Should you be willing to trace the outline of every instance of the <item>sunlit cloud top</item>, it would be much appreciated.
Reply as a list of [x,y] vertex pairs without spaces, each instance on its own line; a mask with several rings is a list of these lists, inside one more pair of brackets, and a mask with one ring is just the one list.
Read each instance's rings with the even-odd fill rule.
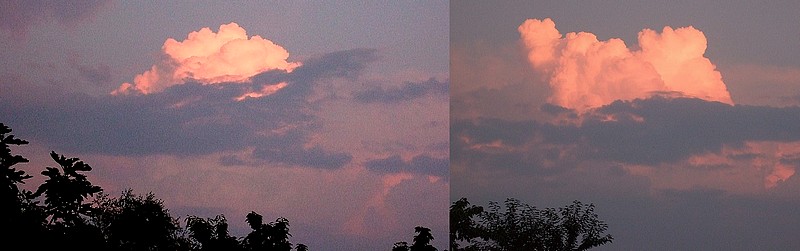
[[629,49],[621,39],[611,39],[600,42],[594,34],[587,32],[571,32],[563,35],[556,29],[555,24],[551,19],[528,19],[518,28],[531,65],[536,70],[542,73],[551,86],[553,92],[547,101],[551,103],[580,111],[601,106],[617,100],[629,100],[667,93],[674,95],[692,97],[734,104],[720,74],[708,58],[704,57],[707,42],[703,33],[691,26],[675,29],[665,26],[661,33],[648,29],[642,30],[638,35],[640,50]]
[[165,41],[161,51],[166,59],[154,65],[150,69],[135,77],[133,83],[124,83],[111,94],[141,93],[146,94],[161,91],[167,87],[190,80],[205,84],[213,84],[227,82],[246,82],[256,74],[272,70],[277,70],[290,72],[301,64],[287,61],[289,54],[287,50],[271,41],[256,35],[248,38],[246,30],[235,23],[220,25],[219,30],[216,34],[208,27],[189,33],[187,39],[180,41],[170,38]]

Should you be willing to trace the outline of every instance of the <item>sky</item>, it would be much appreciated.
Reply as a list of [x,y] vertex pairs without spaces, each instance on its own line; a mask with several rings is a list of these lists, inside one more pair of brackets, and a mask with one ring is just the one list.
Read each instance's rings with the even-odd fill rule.
[[49,150],[81,159],[95,168],[87,176],[107,194],[116,195],[129,188],[140,195],[152,191],[176,217],[225,215],[234,234],[241,237],[249,231],[243,216],[254,210],[268,219],[288,218],[294,243],[303,243],[315,250],[387,250],[397,241],[411,242],[415,225],[432,228],[436,247],[446,247],[449,183],[449,7],[447,2],[405,2],[383,1],[366,3],[264,2],[219,3],[215,1],[179,1],[155,5],[142,2],[97,0],[78,3],[67,1],[3,1],[0,10],[0,120],[31,144],[13,149],[32,161],[19,168],[36,176],[27,183],[31,191],[43,179],[36,174],[55,163],[48,159]]
[[596,250],[799,250],[800,242],[791,235],[800,231],[800,181],[796,173],[800,164],[800,40],[800,3],[789,1],[757,2],[686,1],[512,1],[501,3],[478,1],[453,1],[450,7],[451,110],[450,114],[451,202],[463,197],[480,206],[514,197],[539,208],[566,206],[574,200],[595,204],[598,217],[607,223],[615,241]]

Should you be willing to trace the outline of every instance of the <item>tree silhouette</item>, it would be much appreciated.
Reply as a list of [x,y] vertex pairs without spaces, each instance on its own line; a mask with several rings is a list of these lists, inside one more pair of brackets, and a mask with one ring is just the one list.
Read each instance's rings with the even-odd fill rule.
[[563,208],[559,208],[559,212],[561,217],[562,227],[556,234],[559,234],[563,237],[557,239],[563,240],[561,244],[562,250],[587,250],[591,248],[606,244],[611,242],[613,238],[610,234],[602,235],[608,229],[607,224],[597,219],[598,215],[594,213],[594,204],[585,205],[578,201],[574,201],[574,203]]
[[391,251],[436,251],[438,250],[429,243],[434,239],[430,229],[422,226],[418,226],[414,228],[416,234],[413,238],[413,242],[411,246],[408,246],[408,243],[403,241],[394,243]]
[[62,173],[59,169],[52,167],[48,167],[41,173],[49,178],[42,184],[38,188],[34,196],[44,195],[45,208],[50,217],[50,223],[59,225],[72,226],[83,222],[82,215],[88,215],[91,211],[91,204],[82,202],[87,198],[102,191],[101,187],[92,185],[87,179],[85,175],[77,172],[87,172],[93,170],[90,166],[76,158],[68,158],[51,151],[51,156],[60,166]]
[[[451,206],[451,217],[456,219],[456,227],[451,229],[451,250],[537,250],[570,251],[585,250],[612,242],[613,238],[610,234],[603,234],[607,229],[607,225],[594,213],[594,204],[587,205],[575,200],[571,205],[556,209],[552,208],[540,209],[510,198],[506,200],[503,206],[495,202],[490,202],[488,211],[480,212],[480,207],[470,206],[466,199],[462,198]],[[463,241],[470,244],[462,249],[458,249],[457,241]],[[477,215],[481,223],[470,220]]]
[[[459,246],[458,242],[460,241],[469,243],[471,240],[481,236],[481,228],[478,227],[474,219],[484,212],[483,207],[472,205],[468,202],[466,198],[462,198],[452,204],[450,208],[450,250],[458,250]],[[469,246],[464,249],[470,250]]]
[[[279,218],[274,222],[264,225],[262,216],[255,212],[250,212],[246,217],[246,221],[253,231],[247,235],[242,242],[245,249],[248,250],[265,250],[290,251],[292,245],[288,240],[291,235],[289,232],[289,224],[287,219],[283,218]],[[303,245],[306,250],[307,246]],[[300,248],[298,244],[298,250]]]
[[188,232],[190,237],[195,240],[197,244],[193,249],[206,251],[227,250],[240,250],[239,244],[235,237],[229,235],[228,230],[228,225],[224,215],[217,215],[217,217],[205,219],[195,216],[190,216],[186,218]]
[[92,167],[76,158],[68,158],[51,151],[51,158],[58,164],[60,168],[48,167],[41,174],[48,177],[32,196],[37,197],[44,195],[44,205],[43,209],[48,219],[47,228],[57,244],[66,248],[75,248],[96,250],[103,249],[102,235],[97,227],[89,224],[86,219],[92,212],[91,204],[83,202],[89,197],[103,190],[98,186],[93,186],[81,172],[91,171]]
[[[21,170],[18,170],[12,166],[21,163],[25,163],[29,161],[23,156],[11,154],[10,145],[24,145],[30,143],[17,138],[13,135],[8,134],[13,130],[0,122],[0,151],[0,200],[2,200],[2,204],[0,204],[0,212],[4,216],[10,216],[19,211],[21,202],[21,192],[17,185],[32,177]],[[3,220],[8,220],[12,217],[6,218],[4,217]]]
[[154,193],[149,193],[145,196],[136,195],[129,189],[122,192],[121,196],[113,199],[106,194],[100,194],[94,203],[95,211],[91,219],[94,225],[99,227],[107,243],[109,250],[186,250],[190,247],[188,241],[183,237],[178,220],[171,216],[168,209],[164,208],[162,201],[155,198]]
[[397,242],[393,244],[392,251],[409,251],[408,243],[406,242]]
[[[145,196],[136,195],[130,190],[126,190],[116,199],[102,193],[102,188],[91,184],[84,173],[92,170],[91,166],[76,158],[68,158],[52,151],[50,155],[59,167],[47,167],[40,173],[47,178],[37,189],[35,193],[18,187],[32,176],[16,169],[15,164],[29,162],[23,156],[12,154],[10,147],[28,144],[26,140],[21,140],[10,134],[12,130],[0,122],[0,229],[0,243],[7,247],[23,247],[27,250],[182,250],[264,250],[289,251],[293,248],[290,242],[289,221],[282,217],[265,225],[262,216],[254,212],[248,214],[245,219],[253,230],[247,237],[240,239],[229,234],[227,221],[223,215],[205,219],[195,216],[187,216],[185,229],[181,228],[177,219],[173,218],[160,200],[150,193]],[[414,242],[427,243],[433,239],[429,230],[422,228]],[[296,251],[307,251],[309,246],[298,244]],[[96,195],[93,203],[85,203],[87,199]]]
[[263,222],[263,217],[256,213],[251,211],[246,217],[246,221],[253,231],[245,237],[243,241],[243,245],[246,250],[266,250],[270,246],[268,242],[267,226]]
[[21,170],[17,170],[14,165],[28,162],[28,160],[20,155],[12,154],[11,149],[12,144],[18,146],[28,144],[28,142],[11,135],[12,129],[0,122],[0,227],[4,229],[4,234],[0,234],[0,243],[16,243],[22,245],[27,245],[33,248],[46,248],[42,242],[37,242],[36,238],[45,234],[44,222],[46,216],[44,211],[39,207],[37,202],[33,200],[33,194],[29,191],[18,188],[18,184],[24,184],[26,179],[33,177]]
[[410,251],[436,251],[438,250],[429,243],[434,239],[430,229],[425,227],[418,226],[414,228],[417,235],[413,239],[413,243],[411,247],[410,246]]
[[269,224],[268,233],[269,239],[272,246],[271,250],[282,251],[290,251],[292,245],[289,241],[289,237],[292,235],[289,232],[289,224],[287,219],[280,217],[276,221]]

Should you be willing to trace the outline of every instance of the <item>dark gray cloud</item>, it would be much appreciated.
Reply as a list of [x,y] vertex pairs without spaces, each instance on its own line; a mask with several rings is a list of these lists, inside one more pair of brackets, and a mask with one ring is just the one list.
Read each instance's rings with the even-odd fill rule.
[[313,80],[328,78],[343,78],[351,80],[355,80],[360,75],[361,71],[370,63],[378,59],[377,51],[375,49],[363,48],[354,49],[334,52],[323,55],[320,57],[311,59],[305,62],[303,66],[294,70],[292,75],[296,81],[307,82],[313,82]]
[[[633,163],[650,164],[675,161],[696,154],[709,152],[718,153],[724,144],[735,146],[741,145],[745,141],[774,141],[787,142],[800,140],[800,107],[777,108],[773,107],[740,105],[734,106],[697,99],[679,98],[673,99],[658,97],[627,102],[618,101],[597,110],[596,117],[587,121],[582,126],[566,129],[582,136],[595,152],[594,156]],[[603,122],[602,117],[612,116],[619,119],[614,122]],[[640,117],[644,122],[635,121]]]
[[78,72],[80,77],[84,80],[94,84],[97,86],[103,86],[110,83],[112,80],[112,75],[110,67],[107,65],[99,65],[95,67],[88,66],[84,65],[77,64],[73,66]]
[[[309,132],[319,128],[319,120],[309,112],[310,108],[306,98],[315,84],[330,78],[342,78],[355,79],[368,64],[376,59],[375,51],[370,49],[358,49],[331,53],[309,61],[291,73],[267,72],[254,77],[253,85],[236,83],[213,85],[190,83],[175,85],[161,92],[147,95],[115,96],[108,95],[97,97],[74,93],[43,93],[40,99],[26,99],[12,96],[15,92],[0,94],[0,112],[2,120],[28,139],[41,141],[59,150],[81,153],[96,153],[113,155],[136,156],[156,154],[187,156],[206,154],[226,150],[241,150],[251,146],[255,149],[251,158],[270,162],[324,168],[338,168],[350,162],[351,156],[345,153],[329,152],[318,147],[305,148]],[[273,83],[284,80],[289,85],[272,95],[236,101],[238,97],[249,90],[258,89],[264,84]],[[228,158],[220,161],[229,164],[239,163],[236,159]],[[24,95],[31,98],[37,95]]]
[[245,165],[248,163],[238,156],[234,155],[225,155],[219,158],[219,163],[224,166],[238,166]]
[[[597,214],[610,225],[608,232],[614,235],[616,241],[597,250],[703,250],[714,249],[737,250],[770,249],[793,249],[800,246],[800,242],[785,237],[784,233],[799,231],[800,215],[794,210],[798,205],[795,195],[800,182],[796,174],[770,190],[756,194],[742,194],[710,188],[713,184],[699,184],[683,189],[656,189],[650,178],[636,174],[619,166],[627,164],[658,166],[665,162],[674,168],[691,168],[698,172],[716,172],[720,169],[736,170],[723,164],[700,164],[689,167],[685,161],[691,156],[706,153],[720,153],[723,146],[736,147],[750,141],[793,142],[800,140],[800,107],[735,106],[689,98],[654,97],[647,99],[615,102],[584,115],[582,124],[555,124],[535,120],[517,121],[498,119],[455,120],[451,122],[451,159],[453,167],[451,190],[454,197],[467,195],[474,204],[483,204],[509,197],[519,198],[535,206],[546,207],[562,206],[574,200],[597,204]],[[748,161],[763,157],[760,153],[743,152],[725,155],[736,161]],[[571,114],[575,112],[553,106],[541,108],[552,115]],[[781,164],[797,166],[799,157],[791,154],[780,157]],[[661,170],[666,174],[673,170]]]
[[270,162],[280,163],[292,165],[297,165],[327,169],[332,169],[339,168],[352,161],[352,155],[345,153],[335,153],[329,152],[319,147],[314,147],[307,149],[295,144],[296,145],[269,145],[257,148],[253,152],[253,156]]
[[393,155],[383,159],[374,159],[366,162],[364,166],[368,169],[379,172],[390,173],[407,172],[432,175],[446,178],[449,177],[449,158],[438,158],[432,157],[426,154],[420,154],[407,161],[402,159],[402,157],[398,155]]
[[402,87],[383,88],[376,86],[372,86],[366,90],[355,92],[353,95],[355,100],[362,103],[385,103],[392,104],[411,100],[429,95],[437,95],[443,97],[448,97],[449,93],[449,81],[441,82],[431,77],[429,80],[421,82],[405,82]]
[[[454,161],[482,162],[488,159],[495,159],[504,165],[539,166],[535,164],[550,161],[571,163],[559,152],[570,151],[570,155],[585,160],[598,160],[638,164],[654,164],[678,162],[694,155],[706,153],[719,153],[724,145],[736,147],[747,141],[769,141],[788,142],[800,140],[800,107],[777,108],[773,107],[739,105],[734,106],[697,99],[655,97],[630,101],[617,101],[588,114],[580,125],[558,125],[531,120],[527,121],[511,121],[496,119],[460,120],[452,122],[451,144],[458,151],[453,152]],[[482,144],[490,144],[497,141],[505,145],[522,149],[515,152],[474,150],[471,146]],[[569,112],[550,107],[546,109],[559,113]]]
[[546,103],[539,107],[541,111],[550,115],[556,116],[558,115],[565,114],[569,116],[570,118],[577,119],[577,113],[573,110],[571,110],[567,108],[556,105],[550,104],[551,103]]
[[11,33],[14,37],[20,37],[24,36],[30,26],[50,20],[54,20],[65,25],[74,25],[78,22],[89,18],[95,13],[112,1],[106,0],[68,1],[66,0],[44,1],[35,0],[31,1],[21,0],[8,0],[6,1],[0,1],[0,30]]
[[[473,170],[495,170],[503,172],[507,171],[516,174],[534,174],[546,176],[556,175],[577,166],[580,160],[573,155],[576,148],[570,143],[569,139],[577,139],[575,135],[567,134],[556,129],[560,129],[552,125],[532,120],[524,121],[511,121],[499,119],[478,119],[476,120],[452,120],[450,129],[451,162],[456,165],[467,168],[469,173]],[[550,140],[544,141],[545,136],[553,138]],[[555,142],[556,139],[563,142]],[[560,138],[556,133],[561,134]]]

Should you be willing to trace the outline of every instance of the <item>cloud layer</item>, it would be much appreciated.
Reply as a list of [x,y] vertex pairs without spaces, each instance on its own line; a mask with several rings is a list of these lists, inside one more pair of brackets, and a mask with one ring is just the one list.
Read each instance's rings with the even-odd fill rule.
[[702,32],[692,27],[673,29],[667,26],[659,33],[649,29],[642,30],[639,34],[639,50],[630,50],[621,39],[610,39],[606,41],[599,41],[595,35],[587,32],[569,33],[562,35],[555,27],[555,23],[550,19],[528,19],[518,29],[530,63],[549,83],[553,92],[548,101],[554,104],[580,111],[604,105],[616,100],[629,100],[648,97],[656,93],[671,93],[676,95],[692,97],[732,104],[733,103],[720,74],[710,60],[703,56],[706,49],[706,39]]
[[[800,115],[800,107],[782,108],[738,105],[734,106],[693,98],[656,97],[615,102],[584,113],[581,123],[565,124],[536,121],[511,121],[496,119],[458,120],[451,123],[451,137],[453,163],[479,169],[483,168],[549,176],[557,175],[587,165],[617,165],[651,178],[656,183],[672,188],[685,188],[686,184],[699,184],[742,193],[744,187],[751,191],[773,188],[792,177],[800,164]],[[696,173],[690,177],[677,178],[690,173]]]
[[252,76],[266,71],[277,70],[290,72],[301,64],[287,61],[289,54],[284,48],[272,42],[257,35],[249,37],[244,29],[234,22],[221,25],[216,34],[207,27],[191,32],[185,40],[179,41],[172,38],[167,39],[162,46],[163,60],[143,73],[136,76],[133,83],[124,83],[112,94],[140,93],[147,94],[161,91],[169,86],[189,81],[193,81],[204,84],[232,83],[248,82]]
[[[144,95],[109,95],[97,97],[76,93],[49,93],[45,99],[29,100],[22,98],[29,95],[14,92],[3,93],[1,113],[14,115],[6,122],[34,140],[40,140],[68,152],[124,156],[144,156],[162,154],[181,156],[197,156],[224,151],[250,151],[247,156],[228,156],[220,160],[224,164],[246,164],[261,161],[292,166],[303,166],[319,168],[340,168],[351,161],[351,154],[326,150],[310,142],[313,132],[320,127],[319,120],[312,112],[307,99],[316,85],[333,78],[353,78],[358,76],[370,62],[376,59],[374,49],[357,49],[330,53],[314,59],[290,72],[282,71],[268,71],[252,77],[255,81],[248,83],[221,82],[213,86],[195,82],[182,83],[167,87],[160,92]],[[267,96],[239,99],[244,93],[265,88],[265,83],[284,82],[285,86]]]

